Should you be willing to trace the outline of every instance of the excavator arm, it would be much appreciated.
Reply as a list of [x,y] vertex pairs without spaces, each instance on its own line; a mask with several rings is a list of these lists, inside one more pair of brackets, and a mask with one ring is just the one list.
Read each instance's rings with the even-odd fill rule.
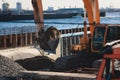
[[94,25],[91,25],[92,24],[96,23],[97,24],[101,23],[100,22],[100,14],[99,7],[98,0],[83,0],[84,6],[84,7],[86,10],[88,16],[88,20],[90,24],[90,32],[92,37],[94,29]]
[[[98,0],[83,0],[85,11],[86,13],[87,11],[88,21],[89,21],[90,33],[91,39],[93,36],[93,35],[95,24],[99,24],[100,22],[100,14],[99,9]],[[71,50],[76,51],[78,51],[87,50],[87,46],[90,45],[89,42],[90,39],[89,38],[87,34],[87,25],[85,20],[84,23],[84,34],[80,39],[80,44],[76,45],[72,45],[71,48]],[[83,15],[85,15],[84,18],[86,18],[86,14]]]
[[39,52],[43,55],[45,55],[45,54],[46,51],[46,54],[51,52],[56,55],[53,56],[52,54],[52,56],[50,55],[46,55],[47,56],[52,59],[54,59],[54,60],[60,56],[60,52],[59,49],[60,51],[59,46],[60,46],[59,43],[59,35],[60,33],[59,32],[55,27],[51,26],[46,30],[44,30],[44,20],[43,11],[42,0],[32,0],[32,2],[34,13],[34,19],[36,24],[37,30],[36,35],[36,39],[35,39],[37,43],[40,47],[40,49],[44,50],[44,52],[42,51]]
[[42,22],[44,22],[43,19],[43,11],[42,0],[32,0],[32,2],[34,13],[34,19],[36,24],[37,30],[36,37],[38,37],[38,32],[43,30],[44,23]]

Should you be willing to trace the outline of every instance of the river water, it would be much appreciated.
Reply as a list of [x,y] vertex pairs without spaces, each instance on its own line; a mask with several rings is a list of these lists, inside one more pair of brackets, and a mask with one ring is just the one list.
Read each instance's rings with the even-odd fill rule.
[[[36,29],[35,25],[34,20],[21,20],[17,21],[13,21],[5,22],[0,22],[0,35],[16,34],[21,33],[35,32],[36,30]],[[60,29],[64,29],[75,28],[83,27],[83,23],[84,19],[83,17],[72,17],[74,18],[59,19],[45,19],[44,21],[44,25],[47,27],[53,26],[60,30]],[[120,12],[116,13],[117,14],[113,13],[115,14],[111,13],[107,13],[106,16],[107,17],[101,17],[100,20],[102,24],[120,24]]]

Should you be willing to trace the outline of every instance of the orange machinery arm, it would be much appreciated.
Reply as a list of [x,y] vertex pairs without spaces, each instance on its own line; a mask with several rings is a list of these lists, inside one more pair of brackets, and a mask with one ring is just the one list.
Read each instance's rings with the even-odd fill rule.
[[98,0],[83,0],[84,4],[84,6],[86,10],[88,16],[88,20],[90,24],[90,31],[91,35],[92,36],[94,29],[94,25],[91,25],[91,24],[95,24],[93,23],[99,24],[100,22],[100,16],[99,12],[100,14],[99,7]]
[[[99,24],[100,22],[100,15],[99,17],[100,13],[99,15],[99,9],[98,0],[83,0],[85,9],[85,12],[87,12],[88,18],[89,24],[90,22],[89,28],[90,26],[90,36],[92,37],[93,36],[94,26],[95,26],[94,23]],[[87,49],[87,45],[89,44],[89,39],[90,39],[87,34],[87,28],[86,21],[84,21],[84,34],[80,39],[80,45],[78,44],[79,45],[74,45],[72,46],[72,50],[78,50],[78,46],[82,48],[79,48],[79,51]],[[86,14],[85,15],[86,17]]]
[[34,19],[37,27],[37,31],[38,30],[36,34],[36,37],[38,37],[38,32],[39,31],[43,29],[44,25],[43,21],[44,22],[43,18],[44,20],[43,15],[43,11],[42,0],[32,0],[32,2],[34,13]]

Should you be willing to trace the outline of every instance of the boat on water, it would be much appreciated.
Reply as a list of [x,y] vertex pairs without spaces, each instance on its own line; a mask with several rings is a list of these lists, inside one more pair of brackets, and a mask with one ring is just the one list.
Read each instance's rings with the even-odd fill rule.
[[[21,15],[17,14],[19,15],[9,14],[3,14],[5,15],[1,14],[0,17],[0,21],[6,21],[19,20],[34,20],[34,15],[32,14],[23,14]],[[82,13],[45,13],[44,15],[44,19],[58,19],[71,18],[76,16],[80,16],[84,17],[84,14]],[[106,15],[106,13],[105,12],[101,12],[100,15],[101,17],[105,17]]]
[[[34,20],[34,15],[33,14],[27,15],[28,14],[20,15],[14,15],[10,14],[6,14],[4,15],[0,15],[0,21],[5,21],[18,20]],[[50,14],[44,14],[44,19],[56,19],[60,18],[58,19],[63,18],[72,18],[74,16],[78,15],[78,13],[68,13],[60,14],[52,13],[54,14],[48,13]]]
[[[26,10],[22,9],[22,4],[19,2],[16,3],[16,8],[12,9],[13,8],[9,8],[9,3],[3,3],[2,6],[2,10],[0,12],[0,21],[4,21],[19,20],[34,20],[34,15],[33,10]],[[83,16],[84,14],[84,9],[82,8],[75,8],[77,7],[73,8],[69,7],[71,8],[61,8],[56,10],[55,11],[53,7],[48,7],[48,9],[46,10],[44,10],[44,19],[56,19],[67,18],[71,18],[77,16]],[[100,15],[101,17],[105,17],[106,14],[105,11],[102,11],[101,13],[100,11]]]
[[[9,8],[9,3],[3,3],[2,6],[2,10],[0,12],[0,21],[4,21],[19,20],[34,20],[34,14],[33,10],[28,10],[22,9],[22,4],[19,2],[16,3],[16,8]],[[43,11],[45,12],[43,13],[44,15],[44,19],[52,19],[67,18],[73,18],[71,17],[75,16],[79,14],[78,12],[81,12],[81,9],[83,13],[83,9],[81,8],[61,8],[56,10],[55,11],[53,7],[48,7],[48,9]]]
[[[84,16],[84,12],[83,8],[62,8],[55,10],[52,8],[52,10],[50,6],[50,9],[44,11],[44,19],[58,19],[71,18],[77,16],[82,16],[83,17]],[[5,21],[20,20],[34,20],[34,15],[33,10],[21,10],[23,9],[19,10],[20,9],[16,10],[2,11],[0,14],[0,21]],[[100,12],[100,16],[103,17],[105,17],[106,14],[105,11],[101,11],[103,12]]]
[[[45,10],[44,13],[44,19],[60,19],[63,18],[61,19],[66,18],[71,18],[78,15],[79,14],[83,13],[83,9],[81,8],[60,8],[62,9],[54,10]],[[34,20],[34,14],[32,10],[26,10],[18,11],[14,11],[10,10],[12,11],[4,11],[1,13],[0,14],[0,21],[4,21],[19,20]]]

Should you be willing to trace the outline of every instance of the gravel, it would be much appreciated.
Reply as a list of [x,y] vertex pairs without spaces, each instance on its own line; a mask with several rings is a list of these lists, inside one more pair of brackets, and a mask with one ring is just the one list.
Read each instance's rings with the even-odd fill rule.
[[18,72],[22,70],[26,70],[18,64],[12,60],[8,58],[1,55],[0,56],[0,79],[3,77],[17,77]]

